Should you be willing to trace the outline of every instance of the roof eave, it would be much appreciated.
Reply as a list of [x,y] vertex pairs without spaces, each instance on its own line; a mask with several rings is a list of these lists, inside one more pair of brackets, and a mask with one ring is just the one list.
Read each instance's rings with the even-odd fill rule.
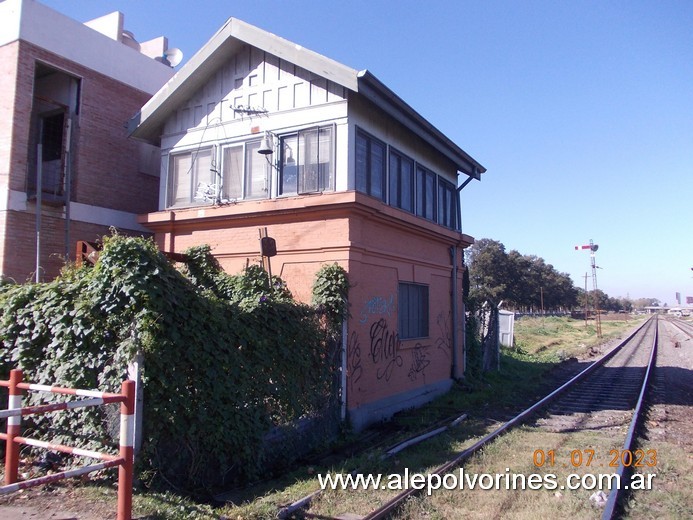
[[487,172],[485,168],[435,127],[366,69],[358,73],[358,92],[404,126],[416,134],[452,161],[461,172],[480,181],[481,174]]

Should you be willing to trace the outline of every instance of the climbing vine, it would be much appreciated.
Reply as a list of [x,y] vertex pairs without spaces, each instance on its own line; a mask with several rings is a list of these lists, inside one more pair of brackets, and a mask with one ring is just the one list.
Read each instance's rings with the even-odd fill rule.
[[[272,428],[319,412],[334,396],[335,357],[325,351],[334,334],[320,317],[328,315],[330,327],[346,316],[347,277],[330,265],[321,272],[314,293],[317,308],[295,302],[283,281],[252,265],[236,276],[224,273],[206,245],[187,250],[189,262],[179,271],[159,252],[152,240],[115,236],[105,238],[100,258],[94,267],[68,268],[55,280],[46,284],[0,285],[0,375],[5,379],[11,368],[23,368],[27,381],[81,388],[119,389],[128,362],[138,350],[144,357],[144,403],[143,445],[139,466],[141,480],[152,485],[164,482],[197,494],[208,494],[213,486],[240,481],[256,474],[263,461],[263,437]],[[73,413],[38,417],[24,425],[50,441],[74,443],[75,436],[84,448],[117,436],[117,412],[92,408]]]
[[335,330],[340,330],[342,322],[348,318],[348,293],[350,285],[346,271],[342,267],[335,263],[335,264],[323,266],[316,274],[316,279],[313,289],[313,303],[325,312],[331,327]]

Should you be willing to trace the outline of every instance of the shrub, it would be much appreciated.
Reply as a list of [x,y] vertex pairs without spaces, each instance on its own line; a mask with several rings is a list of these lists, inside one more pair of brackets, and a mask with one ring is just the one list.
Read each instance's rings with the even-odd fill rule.
[[[263,436],[275,425],[287,424],[323,409],[334,396],[334,357],[328,350],[328,338],[334,338],[334,330],[325,329],[314,308],[295,302],[283,282],[254,265],[235,277],[222,272],[206,245],[187,251],[191,260],[180,273],[158,250],[151,240],[117,236],[107,237],[95,268],[70,268],[50,284],[0,285],[0,369],[4,378],[12,367],[25,370],[25,380],[60,386],[118,391],[129,359],[139,350],[144,356],[144,406],[143,447],[139,463],[140,475],[149,484],[164,482],[195,494],[207,494],[214,485],[225,485],[257,474],[263,459]],[[53,416],[37,416],[25,425],[52,441],[74,443],[75,436],[81,446],[94,448],[94,442],[109,438],[109,410],[92,408]],[[326,288],[319,292],[326,316],[344,316],[343,303],[337,310],[333,306],[338,299]]]

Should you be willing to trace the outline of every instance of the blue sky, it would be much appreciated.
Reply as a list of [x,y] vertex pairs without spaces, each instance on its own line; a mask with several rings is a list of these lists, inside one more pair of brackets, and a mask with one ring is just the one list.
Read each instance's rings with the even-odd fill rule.
[[689,0],[629,1],[452,1],[370,0],[328,1],[198,0],[194,2],[142,0],[43,0],[44,4],[82,22],[119,9],[125,14],[125,25],[140,42],[163,34],[189,59],[231,15],[359,70],[368,69],[488,169],[480,182],[473,181],[462,192],[463,232],[478,238],[492,238],[521,253],[539,255],[582,287],[590,265],[589,252],[573,250],[591,239],[600,246],[596,256],[599,287],[612,297],[651,297],[675,306],[675,293],[693,297],[693,62],[693,4]]

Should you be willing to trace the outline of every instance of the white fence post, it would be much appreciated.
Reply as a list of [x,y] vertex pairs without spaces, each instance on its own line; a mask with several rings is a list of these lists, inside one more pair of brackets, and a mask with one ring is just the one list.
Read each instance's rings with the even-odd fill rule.
[[137,456],[141,448],[142,441],[143,397],[143,392],[142,375],[144,359],[142,352],[138,350],[134,357],[128,365],[128,379],[135,381],[134,429],[134,455]]

